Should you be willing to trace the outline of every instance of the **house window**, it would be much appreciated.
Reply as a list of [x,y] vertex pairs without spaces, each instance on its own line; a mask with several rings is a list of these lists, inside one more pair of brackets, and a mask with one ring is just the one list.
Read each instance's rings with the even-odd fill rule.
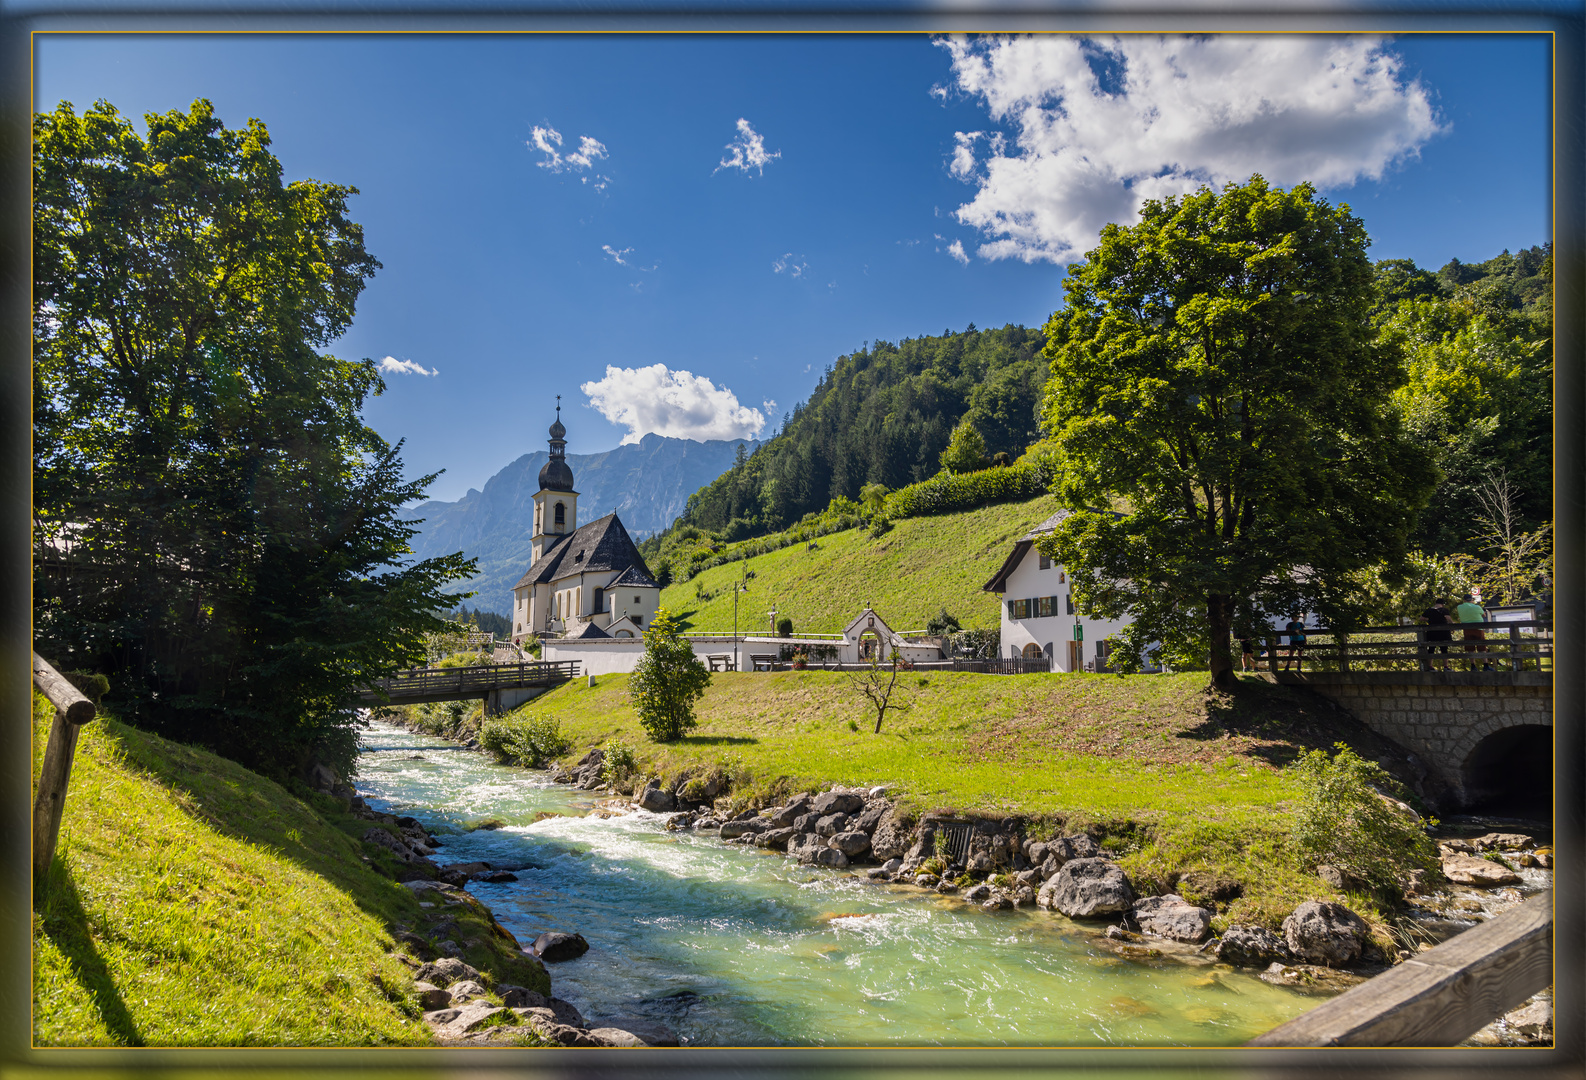
[[643,614],[635,614],[630,616],[633,623],[637,626],[642,626],[643,622]]
[[593,606],[593,613],[603,613],[605,609],[604,606],[604,595],[605,591],[602,587],[594,589]]
[[1032,601],[1028,599],[1008,601],[1010,619],[1021,620],[1030,619]]
[[565,526],[565,505],[559,502],[555,506],[554,521],[557,526]]
[[638,596],[633,597],[633,604],[638,605],[642,603],[642,597]]
[[1065,595],[1066,610],[1066,614],[1071,615],[1075,614],[1075,611],[1071,593]]
[[1043,553],[1039,557],[1039,569],[1044,570],[1050,569],[1051,565],[1051,560],[1049,556]]
[[1044,597],[1038,598],[1037,604],[1036,617],[1054,617],[1057,613],[1057,606],[1058,598],[1054,596],[1052,597]]

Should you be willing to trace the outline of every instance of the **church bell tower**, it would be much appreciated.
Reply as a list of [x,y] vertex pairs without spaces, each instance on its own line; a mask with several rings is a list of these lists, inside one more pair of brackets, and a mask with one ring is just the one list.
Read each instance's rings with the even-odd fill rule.
[[532,560],[537,562],[547,548],[561,536],[572,532],[577,528],[576,509],[577,492],[573,488],[574,478],[565,458],[565,428],[560,419],[560,395],[557,395],[557,416],[549,430],[549,460],[539,473],[539,490],[534,497],[532,548]]

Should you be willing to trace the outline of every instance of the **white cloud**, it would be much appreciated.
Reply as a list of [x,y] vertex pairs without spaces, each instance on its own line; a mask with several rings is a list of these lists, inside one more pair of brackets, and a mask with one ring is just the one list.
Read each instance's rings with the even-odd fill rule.
[[952,257],[964,265],[968,265],[970,259],[965,252],[961,240],[954,240],[949,246],[947,250]]
[[590,399],[590,404],[610,422],[628,427],[629,431],[621,443],[636,443],[647,433],[697,440],[753,438],[766,426],[765,413],[740,405],[732,390],[714,385],[710,379],[680,370],[675,372],[658,363],[647,367],[623,369],[608,365],[603,379],[584,383],[579,387]]
[[438,375],[438,370],[433,368],[426,370],[423,365],[411,360],[398,360],[391,356],[387,356],[378,361],[378,370],[383,373],[398,374],[416,374],[428,377]]
[[746,173],[752,168],[762,175],[765,165],[781,156],[780,151],[766,152],[763,137],[755,131],[746,119],[740,118],[737,122],[738,136],[724,148],[729,152],[720,162],[713,174],[724,168],[736,168]]
[[790,277],[797,278],[802,277],[808,270],[808,265],[801,256],[796,256],[792,253],[787,253],[773,262],[773,272],[777,274],[787,272]]
[[634,249],[630,247],[618,250],[613,248],[609,245],[602,245],[602,250],[619,265],[629,265],[624,256],[631,254]]
[[[534,126],[531,131],[531,139],[525,144],[547,156],[536,164],[557,173],[570,169],[576,171],[590,169],[594,161],[609,156],[605,145],[590,136],[580,136],[579,149],[562,156],[559,149],[563,143],[563,136],[556,130],[548,126]],[[609,179],[596,173],[595,189],[602,191]],[[590,180],[586,176],[582,181],[586,183]]]
[[991,119],[1013,128],[1013,146],[990,136],[984,160],[975,158],[980,132],[957,132],[949,172],[978,184],[976,197],[955,212],[959,222],[980,229],[989,240],[977,250],[984,257],[1067,263],[1094,245],[1103,224],[1134,222],[1141,202],[1245,180],[1254,172],[1283,187],[1306,180],[1330,189],[1380,177],[1443,129],[1424,86],[1400,78],[1400,61],[1380,39],[1360,37],[1229,37],[1081,38],[1074,37],[939,39],[951,56],[957,90],[983,102]]
[[767,415],[773,415],[777,407],[777,403],[773,400],[767,399],[762,401],[762,407],[765,411]]

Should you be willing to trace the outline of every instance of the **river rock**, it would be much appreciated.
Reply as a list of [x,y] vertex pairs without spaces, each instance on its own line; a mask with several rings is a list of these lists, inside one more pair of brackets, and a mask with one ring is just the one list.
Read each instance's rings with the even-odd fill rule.
[[1273,963],[1258,976],[1262,981],[1315,996],[1333,996],[1366,982],[1366,977],[1320,965]]
[[956,894],[959,890],[959,886],[954,880],[944,877],[935,884],[935,891],[944,894]]
[[1237,966],[1265,967],[1287,963],[1295,958],[1283,939],[1269,930],[1261,927],[1237,925],[1229,927],[1222,936],[1216,948],[1217,960]]
[[1049,855],[1055,857],[1061,865],[1076,859],[1096,858],[1101,856],[1101,848],[1090,836],[1083,834],[1075,834],[1057,838],[1049,842],[1047,850]]
[[1489,888],[1519,883],[1522,878],[1504,865],[1477,856],[1457,853],[1442,858],[1441,867],[1443,875],[1451,881],[1461,884]]
[[913,883],[917,886],[924,888],[934,888],[941,880],[937,875],[929,873],[922,873],[915,876]]
[[459,959],[450,957],[443,957],[438,960],[421,965],[415,972],[415,978],[439,987],[448,987],[455,982],[467,980],[478,981],[480,972]]
[[888,860],[902,856],[909,846],[909,832],[898,822],[894,808],[888,807],[879,818],[876,826],[871,835],[871,849],[873,856],[879,859]]
[[1035,904],[1037,900],[1037,890],[1027,885],[1021,885],[1014,889],[1011,898],[1015,904],[1027,907]]
[[851,814],[863,808],[864,801],[859,795],[848,792],[829,791],[813,797],[811,808],[815,813],[823,816],[835,813]]
[[478,872],[470,876],[470,880],[478,882],[491,883],[503,883],[519,881],[517,875],[505,870],[491,870]]
[[839,849],[827,846],[818,850],[810,861],[815,865],[839,868],[845,867],[850,863],[847,855]]
[[1078,858],[1065,863],[1054,876],[1044,884],[1037,898],[1039,906],[1057,911],[1069,917],[1100,917],[1130,910],[1135,899],[1132,886],[1127,876],[1120,867],[1108,860],[1099,858]]
[[722,823],[719,831],[721,838],[727,840],[742,836],[760,833],[766,831],[766,824],[759,820],[735,820]]
[[981,883],[966,890],[963,894],[963,899],[970,902],[979,903],[990,898],[993,893],[993,888],[989,884]]
[[[506,1011],[500,1007],[491,1005],[487,1001],[477,1000],[471,1001],[457,1009],[449,1009],[436,1013],[426,1014],[425,1018],[436,1027],[436,1034],[443,1039],[459,1039],[464,1035],[483,1026],[494,1017]],[[435,1018],[455,1013],[442,1023],[437,1023]]]
[[774,828],[792,827],[800,817],[809,812],[811,797],[807,794],[802,794],[794,798],[785,806],[776,811],[771,815],[769,823]]
[[840,850],[852,859],[870,848],[870,839],[864,832],[855,830],[840,832],[831,836],[828,842],[828,846]]
[[668,812],[676,809],[675,801],[672,795],[658,787],[652,781],[635,799],[635,804],[642,809],[657,813]]
[[1013,899],[999,892],[986,899],[980,904],[981,910],[986,911],[1008,910],[1014,907]]
[[1200,943],[1210,935],[1210,923],[1213,913],[1207,909],[1192,905],[1176,893],[1136,900],[1133,906],[1133,914],[1142,931],[1171,940],[1189,943]]
[[367,830],[361,837],[362,841],[387,850],[403,862],[410,861],[417,856],[404,841],[386,829],[375,827]]
[[866,804],[853,823],[852,828],[869,834],[874,832],[886,812],[891,809],[890,804],[883,800],[876,799]]
[[451,994],[449,990],[438,987],[428,981],[416,980],[413,985],[414,992],[418,999],[422,1010],[427,1012],[447,1008],[451,1003]]
[[1360,917],[1342,905],[1330,902],[1308,901],[1299,906],[1282,924],[1285,943],[1294,955],[1307,961],[1334,966],[1347,964],[1357,959],[1362,951],[1362,942],[1370,930]]
[[557,962],[574,959],[588,951],[588,942],[579,934],[569,934],[558,932],[547,932],[540,935],[535,941],[532,947],[534,954],[541,959],[548,962]]
[[755,846],[776,851],[785,851],[790,840],[799,834],[791,827],[768,829],[755,835],[754,842]]
[[547,999],[537,992],[520,986],[509,984],[503,984],[497,988],[498,994],[504,1006],[516,1008],[521,1007],[547,1007]]
[[592,1047],[604,1045],[593,1037],[590,1032],[581,1025],[562,1023],[552,1010],[545,1008],[522,1008],[511,1010],[546,1040],[561,1046]]
[[446,989],[450,996],[449,1003],[454,1006],[460,1006],[468,1000],[485,997],[487,993],[486,988],[480,983],[474,980],[459,980]]
[[1535,846],[1535,839],[1529,835],[1514,833],[1488,833],[1469,842],[1478,851],[1483,852],[1491,850],[1504,851],[1515,851],[1531,849]]
[[1027,869],[1020,871],[1014,875],[1014,879],[1017,884],[1021,886],[1037,887],[1042,881],[1039,870],[1034,869]]
[[814,830],[817,834],[830,838],[840,832],[846,831],[848,827],[849,817],[846,813],[836,813],[820,817],[816,822]]
[[[616,1031],[639,1040],[638,1045],[661,1047],[677,1047],[680,1041],[676,1033],[665,1025],[643,1017],[627,1016],[617,1016],[599,1020],[602,1026],[589,1029],[591,1036],[598,1036],[607,1030]],[[633,1045],[628,1042],[619,1045]]]
[[827,849],[827,839],[810,832],[796,834],[789,839],[786,850],[789,855],[798,859],[799,863],[812,864],[817,854],[821,851]]

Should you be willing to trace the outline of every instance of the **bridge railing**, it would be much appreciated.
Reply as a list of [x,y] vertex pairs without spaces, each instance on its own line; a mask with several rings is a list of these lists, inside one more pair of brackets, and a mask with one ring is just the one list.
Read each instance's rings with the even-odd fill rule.
[[409,672],[399,672],[389,678],[374,680],[365,695],[383,693],[394,699],[406,696],[454,693],[459,697],[482,696],[492,690],[528,685],[539,682],[568,681],[578,676],[579,660],[565,661],[483,665],[445,669],[428,668]]
[[[1306,628],[1306,642],[1300,646],[1290,645],[1286,634],[1270,633],[1265,640],[1265,662],[1270,671],[1296,670],[1328,672],[1480,670],[1503,671],[1552,671],[1553,625],[1547,620],[1448,624],[1442,627],[1412,626],[1369,627],[1347,632],[1330,628]],[[1440,632],[1448,634],[1443,638],[1430,636]]]

